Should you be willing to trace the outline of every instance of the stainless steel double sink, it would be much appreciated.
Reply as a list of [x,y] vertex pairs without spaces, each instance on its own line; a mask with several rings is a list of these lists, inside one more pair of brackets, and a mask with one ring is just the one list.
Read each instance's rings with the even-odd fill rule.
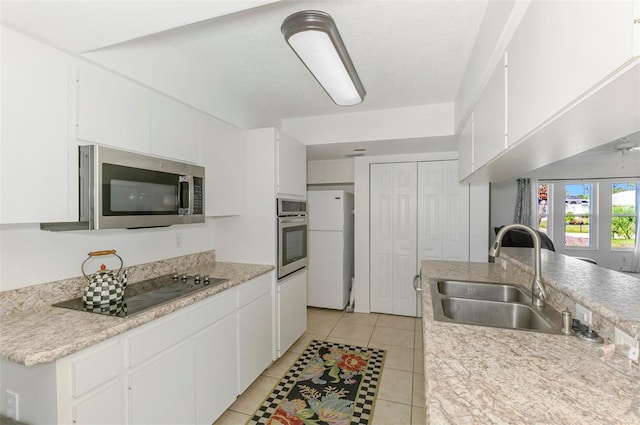
[[548,306],[538,307],[532,305],[530,295],[523,289],[517,285],[511,284],[439,279],[430,279],[430,289],[435,320],[445,322],[511,329],[554,334],[561,334],[562,321],[560,313]]

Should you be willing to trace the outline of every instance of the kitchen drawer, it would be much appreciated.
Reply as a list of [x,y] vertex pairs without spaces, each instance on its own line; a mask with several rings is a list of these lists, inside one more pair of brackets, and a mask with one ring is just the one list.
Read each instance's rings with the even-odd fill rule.
[[214,323],[220,319],[235,312],[235,288],[231,288],[209,299],[200,302],[191,307],[186,308],[186,311],[179,311],[142,327],[140,331],[128,338],[129,350],[129,367],[131,368],[186,339],[198,331]]
[[238,287],[238,307],[242,307],[261,297],[262,296],[271,292],[271,274],[267,274],[244,283]]
[[118,376],[121,370],[121,353],[122,343],[119,341],[109,345],[99,351],[91,353],[83,357],[79,358],[71,362],[72,374],[72,392],[74,397],[78,397]]

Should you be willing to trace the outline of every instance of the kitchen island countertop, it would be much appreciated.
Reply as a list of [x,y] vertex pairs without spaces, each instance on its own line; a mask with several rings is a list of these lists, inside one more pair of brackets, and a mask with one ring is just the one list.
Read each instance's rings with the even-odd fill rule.
[[[518,423],[572,424],[597,423],[640,424],[640,369],[635,366],[630,368],[626,359],[617,352],[612,361],[603,362],[598,351],[599,346],[568,336],[439,322],[434,320],[429,282],[429,278],[441,278],[516,283],[530,288],[530,281],[524,282],[521,275],[511,273],[497,264],[438,261],[423,261],[421,266],[425,373],[425,399],[427,424]],[[516,262],[523,256],[513,255],[509,260]],[[639,300],[628,300],[635,304]]]
[[15,312],[1,316],[0,347],[0,355],[13,362],[28,366],[51,362],[161,317],[271,271],[275,267],[268,265],[216,262],[215,263],[190,269],[189,273],[229,279],[225,282],[174,300],[126,318],[114,317],[50,306],[45,306]]

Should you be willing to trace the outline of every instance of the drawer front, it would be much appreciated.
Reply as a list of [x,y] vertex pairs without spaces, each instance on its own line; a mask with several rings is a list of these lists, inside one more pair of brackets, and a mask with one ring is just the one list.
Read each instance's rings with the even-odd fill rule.
[[106,382],[119,376],[121,369],[122,350],[121,352],[122,343],[118,341],[96,352],[87,355],[72,362],[72,378],[73,396],[78,397]]
[[238,286],[238,307],[242,307],[261,297],[262,296],[271,292],[271,273],[269,273],[246,282]]
[[186,339],[196,332],[235,312],[235,300],[236,292],[234,287],[220,294],[216,295],[210,299],[204,300],[188,308],[184,311],[175,312],[153,323],[146,325],[128,339],[129,351],[129,367],[134,367],[146,360]]

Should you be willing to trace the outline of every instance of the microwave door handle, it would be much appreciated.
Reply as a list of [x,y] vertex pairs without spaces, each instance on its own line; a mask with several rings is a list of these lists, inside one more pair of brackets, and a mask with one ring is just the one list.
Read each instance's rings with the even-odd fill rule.
[[190,214],[191,208],[191,204],[193,201],[193,191],[192,176],[180,176],[178,184],[178,213],[181,215],[186,215]]

